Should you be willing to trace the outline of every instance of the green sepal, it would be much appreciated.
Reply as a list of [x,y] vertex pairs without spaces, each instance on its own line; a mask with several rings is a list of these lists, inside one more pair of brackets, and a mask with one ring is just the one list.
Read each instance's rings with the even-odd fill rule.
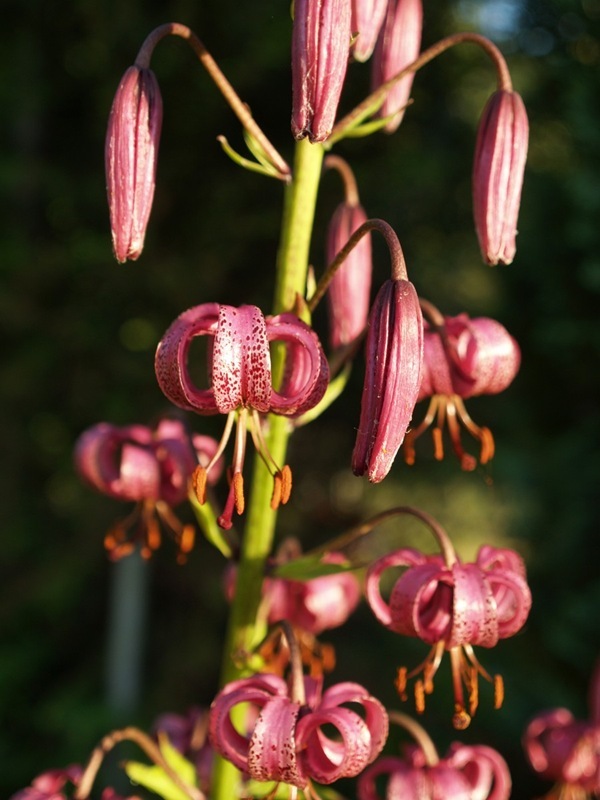
[[335,378],[331,380],[322,399],[318,404],[295,420],[294,421],[294,427],[300,427],[312,421],[320,416],[341,394],[345,388],[349,378],[351,370],[351,364],[347,363]]
[[201,530],[205,537],[212,545],[216,547],[223,556],[228,559],[232,557],[232,549],[230,543],[226,538],[222,529],[218,526],[215,512],[210,503],[200,504],[193,490],[189,495],[189,500]]
[[359,138],[368,136],[384,128],[387,123],[395,118],[399,112],[387,116],[349,129],[346,134],[346,138]]
[[363,124],[363,122],[376,114],[383,105],[387,93],[384,93],[375,100],[365,109],[352,120],[347,126],[336,133],[330,136],[324,144],[325,149],[328,150],[337,142],[345,138],[352,136],[352,131]]
[[222,135],[217,138],[223,150],[230,159],[243,168],[269,177],[280,179],[281,175],[276,169],[269,164],[267,165],[248,159],[238,153],[230,146],[226,138]]
[[[189,795],[177,786],[159,765],[148,765],[140,762],[130,761],[124,764],[125,771],[131,781],[153,792],[165,800],[189,800]],[[159,735],[159,748],[164,759],[171,769],[188,785],[196,787],[196,771],[194,765],[189,761],[170,744],[167,737]]]

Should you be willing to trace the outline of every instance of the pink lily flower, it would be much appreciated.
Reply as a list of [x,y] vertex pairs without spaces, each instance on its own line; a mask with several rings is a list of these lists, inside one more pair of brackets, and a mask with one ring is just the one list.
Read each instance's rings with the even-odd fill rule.
[[[351,252],[332,278],[327,294],[328,300],[330,335],[330,344],[333,349],[352,344],[364,331],[368,321],[372,271],[371,235],[367,233]],[[353,202],[347,200],[338,206],[329,224],[326,254],[327,262],[331,263],[353,233],[368,219],[364,210],[357,199]]]
[[354,39],[352,47],[352,54],[355,60],[361,62],[367,61],[372,54],[387,11],[388,0],[352,0],[352,14],[351,29]]
[[351,39],[351,9],[350,0],[295,0],[292,39],[292,70],[293,92],[292,131],[294,138],[298,140],[308,136],[311,142],[321,142],[327,139],[333,127],[348,63]]
[[528,120],[526,110],[520,95],[513,91],[502,90],[494,93],[489,100],[483,112],[479,125],[473,167],[473,202],[475,225],[483,260],[491,265],[512,263],[516,252],[517,225],[525,165],[528,147]]
[[47,771],[41,774],[33,780],[30,786],[13,794],[9,800],[67,800],[67,795],[62,791],[68,783],[76,787],[83,773],[82,768],[78,765],[72,765],[64,769],[55,769]]
[[589,796],[597,796],[600,792],[600,662],[596,667],[592,678],[590,690],[590,720],[577,720],[566,708],[559,708],[539,714],[529,723],[523,738],[523,746],[527,757],[533,769],[543,777],[559,782],[560,796],[580,800]]
[[[494,647],[499,640],[512,636],[522,628],[528,616],[531,605],[531,594],[527,584],[524,563],[517,553],[508,549],[498,549],[487,545],[481,547],[474,563],[462,564],[452,551],[439,555],[425,555],[413,548],[402,548],[375,561],[368,569],[365,586],[366,596],[372,611],[382,624],[396,633],[419,638],[433,647],[423,663],[408,674],[404,667],[399,671],[397,687],[402,699],[406,699],[405,691],[407,680],[422,673],[423,677],[415,683],[416,708],[421,713],[425,708],[425,695],[433,692],[433,680],[445,650],[450,653],[455,704],[454,725],[459,729],[467,727],[478,703],[477,675],[493,681],[474,655],[473,646]],[[390,567],[407,567],[394,585],[388,603],[381,596],[380,583],[382,574]],[[497,678],[494,682],[496,708],[502,703],[502,686]],[[463,695],[463,682],[468,691],[468,713]]]
[[431,398],[423,421],[408,433],[404,445],[404,455],[407,463],[413,464],[415,460],[415,440],[433,424],[434,457],[438,460],[443,459],[444,453],[442,438],[443,426],[447,424],[452,446],[464,470],[474,470],[478,460],[463,450],[459,428],[461,424],[481,443],[480,462],[486,464],[494,456],[494,439],[490,430],[475,423],[466,410],[463,399],[483,394],[496,394],[507,388],[515,377],[520,366],[520,350],[516,341],[500,323],[488,318],[470,319],[465,313],[454,317],[443,317],[431,304],[423,302],[424,311],[435,320],[435,324],[425,323],[423,370],[418,400]]
[[[286,502],[291,491],[291,473],[288,466],[279,467],[269,452],[263,436],[259,414],[269,412],[290,417],[300,415],[317,404],[323,398],[329,379],[328,365],[318,338],[312,329],[292,314],[286,313],[266,319],[257,307],[246,305],[236,308],[209,302],[192,308],[180,315],[166,332],[157,349],[155,366],[158,383],[167,397],[178,406],[204,415],[227,414],[227,423],[219,448],[208,465],[196,469],[195,486],[199,501],[204,502],[204,488],[206,480],[226,445],[237,417],[237,424],[230,490],[224,510],[218,521],[223,528],[231,528],[234,508],[240,515],[244,509],[243,474],[247,424],[255,446],[274,479],[273,507]],[[210,388],[201,390],[194,384],[188,366],[188,354],[192,340],[200,335],[209,337]],[[269,342],[285,343],[288,357],[283,383],[278,392],[272,387]]]
[[352,469],[356,475],[367,474],[371,482],[378,483],[387,475],[408,428],[418,396],[423,358],[423,321],[418,298],[413,284],[405,279],[387,280],[377,295],[371,310],[366,346],[366,368],[358,432],[352,458]]
[[[388,730],[387,715],[381,703],[358,684],[345,682],[332,686],[321,695],[321,681],[306,677],[291,692],[285,679],[271,674],[257,674],[252,677],[231,682],[218,694],[211,706],[209,731],[212,744],[221,755],[255,780],[284,782],[300,788],[306,787],[312,779],[323,784],[329,784],[343,777],[354,777],[376,758],[385,744]],[[231,720],[231,710],[240,703],[247,703],[258,712],[253,728],[248,735],[239,734]],[[365,717],[343,706],[349,703],[362,705]],[[332,738],[330,728],[335,729],[339,735]]]
[[[339,572],[303,581],[286,579],[277,577],[266,577],[263,582],[263,607],[268,623],[272,625],[286,619],[293,627],[316,636],[324,631],[338,627],[345,622],[358,605],[361,597],[361,589],[357,577],[351,572]],[[283,542],[275,558],[275,564],[283,564],[301,555],[299,543],[295,540],[288,539]],[[225,589],[227,597],[231,600],[235,593],[236,569],[232,563],[228,568],[225,578]],[[323,563],[344,563],[344,558],[340,553],[330,552],[323,557]]]
[[[374,52],[372,74],[372,90],[376,89],[414,61],[420,53],[423,19],[422,0],[389,0],[387,11]],[[399,127],[410,97],[414,74],[408,74],[397,82],[389,91],[378,115],[383,118],[394,115],[385,125],[384,130],[388,133],[392,133]]]
[[406,758],[386,757],[376,762],[359,777],[357,785],[358,800],[381,800],[375,782],[380,775],[388,776],[386,789],[383,797],[387,800],[436,800],[440,798],[447,800],[506,800],[510,797],[511,781],[509,770],[503,758],[492,748],[480,745],[469,746],[456,743],[451,746],[447,757],[428,764],[419,748],[407,747]]
[[215,456],[218,445],[211,437],[188,434],[183,424],[176,420],[162,419],[154,430],[141,425],[119,427],[102,422],[85,431],[77,440],[74,456],[78,472],[89,484],[102,493],[119,500],[136,502],[136,507],[130,516],[116,525],[106,536],[105,545],[111,558],[117,559],[133,551],[135,539],[142,538],[141,554],[148,558],[160,544],[160,523],[172,534],[179,546],[179,562],[184,561],[194,542],[194,528],[190,525],[183,525],[171,510],[187,498],[191,477],[198,464],[207,464]]
[[162,100],[157,80],[153,72],[136,64],[128,69],[122,79],[114,99],[109,118],[105,147],[105,161],[109,209],[114,253],[118,261],[136,260],[142,252],[147,225],[152,206],[155,184],[158,151],[162,122]]

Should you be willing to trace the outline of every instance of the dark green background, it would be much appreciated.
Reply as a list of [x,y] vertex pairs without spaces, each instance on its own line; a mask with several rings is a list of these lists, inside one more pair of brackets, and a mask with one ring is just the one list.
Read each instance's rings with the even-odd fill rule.
[[[84,759],[102,734],[125,721],[147,726],[159,712],[209,703],[215,692],[225,609],[220,587],[221,557],[201,542],[185,567],[178,567],[168,542],[150,566],[142,678],[136,707],[126,714],[106,704],[104,669],[111,574],[101,546],[103,532],[127,509],[81,485],[71,466],[72,445],[80,432],[101,419],[118,424],[149,421],[169,409],[153,378],[153,352],[161,335],[180,310],[203,301],[270,305],[282,194],[281,184],[239,170],[223,156],[214,138],[223,133],[241,150],[239,126],[183,42],[163,42],[152,61],[163,91],[165,118],[154,210],[144,254],[138,263],[118,266],[111,255],[103,173],[103,140],[112,94],[148,31],[172,19],[189,24],[198,32],[275,144],[291,159],[288,0],[178,2],[74,0],[70,3],[5,0],[2,6],[0,93],[1,284],[2,356],[0,447],[3,456],[0,576],[0,797],[8,796],[44,769]],[[585,717],[587,680],[599,651],[598,454],[600,239],[600,0],[535,0],[513,5],[514,17],[497,0],[425,3],[424,44],[460,29],[479,29],[497,13],[493,35],[502,48],[530,113],[531,141],[515,264],[493,270],[481,264],[471,222],[470,167],[478,114],[493,86],[493,72],[481,52],[469,45],[446,54],[416,77],[413,103],[398,134],[345,142],[335,150],[355,167],[364,206],[396,227],[417,290],[448,312],[494,316],[516,336],[523,350],[522,372],[505,394],[468,403],[473,417],[496,432],[497,455],[490,468],[462,475],[455,461],[433,463],[425,440],[412,470],[398,461],[386,483],[374,488],[351,476],[349,466],[363,374],[359,362],[342,401],[295,438],[290,457],[296,481],[292,502],[281,514],[281,534],[292,533],[315,545],[360,518],[394,504],[414,503],[436,514],[468,558],[483,541],[515,547],[525,556],[535,603],[522,634],[478,655],[489,670],[505,675],[505,709],[493,713],[488,686],[481,686],[481,709],[464,740],[494,745],[505,754],[514,776],[514,798],[539,796],[546,785],[532,777],[520,750],[520,733],[533,712],[562,704]],[[361,681],[391,705],[398,705],[390,684],[398,663],[416,664],[426,647],[384,631],[363,607],[348,626],[326,638],[338,644],[338,677]],[[446,663],[423,721],[442,752],[452,739]],[[328,174],[321,189],[312,259],[317,271],[323,267],[323,231],[341,193],[338,179]],[[352,65],[341,105],[345,112],[368,89],[368,66]],[[395,542],[431,546],[416,526],[396,524],[385,529]],[[386,278],[386,250],[376,244],[376,283]],[[197,419],[194,428],[218,433],[222,421]]]

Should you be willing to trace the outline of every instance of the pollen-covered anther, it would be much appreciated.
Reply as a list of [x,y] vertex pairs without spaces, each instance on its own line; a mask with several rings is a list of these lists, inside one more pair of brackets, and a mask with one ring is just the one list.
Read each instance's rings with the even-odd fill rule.
[[407,668],[403,666],[397,669],[397,673],[394,685],[399,696],[402,701],[406,702],[408,698],[406,693],[407,681]]
[[455,707],[455,711],[452,720],[452,724],[455,730],[466,730],[469,726],[471,722],[471,717],[465,709],[456,703]]
[[415,707],[416,711],[420,714],[424,713],[425,709],[425,687],[422,679],[415,680],[414,689]]
[[233,476],[232,484],[233,484],[234,499],[236,511],[239,515],[243,514],[245,506],[244,489],[244,482],[242,472],[236,472]]
[[498,710],[502,707],[504,699],[504,685],[502,676],[498,674],[493,676],[494,707],[494,709]]
[[192,488],[200,505],[203,505],[206,501],[206,489],[208,476],[208,472],[205,467],[198,465],[195,469],[192,475],[191,482]]

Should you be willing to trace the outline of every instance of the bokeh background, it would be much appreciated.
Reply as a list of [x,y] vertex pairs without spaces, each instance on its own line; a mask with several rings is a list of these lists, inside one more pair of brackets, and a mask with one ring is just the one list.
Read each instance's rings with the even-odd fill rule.
[[[102,548],[103,533],[127,508],[82,486],[72,467],[72,448],[79,433],[98,421],[148,423],[170,410],[153,379],[153,354],[162,333],[182,309],[203,301],[270,305],[283,186],[240,170],[221,153],[215,137],[224,133],[238,150],[243,146],[237,123],[184,43],[174,39],[162,43],[152,61],[163,91],[165,115],[155,204],[144,254],[137,263],[119,266],[111,255],[103,169],[103,140],[112,94],[146,34],[157,24],[177,19],[198,32],[275,144],[291,159],[288,0],[241,4],[235,0],[72,0],[68,3],[3,0],[0,53],[1,322],[3,329],[0,432],[2,513],[0,569],[0,797],[7,797],[44,769],[83,760],[104,732],[128,722],[147,727],[160,712],[209,703],[216,690],[226,606],[221,592],[222,557],[202,541],[182,568],[168,543],[146,566],[108,563]],[[480,30],[500,44],[530,113],[531,140],[515,264],[493,270],[481,264],[471,219],[470,170],[478,114],[493,87],[493,70],[478,49],[467,45],[445,54],[416,77],[413,104],[397,134],[344,142],[335,150],[353,164],[368,214],[389,220],[399,234],[416,288],[446,312],[493,316],[503,322],[523,347],[523,369],[508,392],[468,403],[473,417],[495,431],[498,454],[489,468],[463,475],[452,457],[438,465],[424,440],[413,469],[398,461],[387,481],[375,488],[351,476],[349,462],[357,416],[363,367],[357,362],[345,397],[293,440],[290,458],[296,481],[292,503],[281,514],[280,535],[298,535],[308,547],[339,533],[355,521],[391,505],[411,503],[430,510],[447,527],[462,555],[470,558],[482,541],[516,547],[526,558],[535,605],[523,634],[479,655],[488,670],[504,674],[506,707],[493,713],[488,687],[481,686],[481,710],[463,740],[492,744],[506,756],[514,776],[514,798],[538,797],[548,786],[531,775],[520,749],[520,734],[533,712],[563,704],[584,718],[588,678],[600,651],[599,458],[600,131],[600,0],[425,0],[424,45],[459,29]],[[361,608],[347,626],[325,638],[338,647],[337,676],[361,681],[391,705],[399,705],[391,684],[398,663],[416,663],[425,652],[421,642],[404,642],[383,629]],[[447,671],[443,666],[423,721],[442,751],[452,739]],[[317,272],[323,267],[323,232],[342,190],[334,174],[325,176],[320,194],[312,259]],[[348,111],[368,91],[369,66],[351,65],[341,108]],[[391,541],[429,546],[426,532],[407,522],[386,528]],[[139,615],[121,650],[114,630],[133,613]],[[387,256],[376,243],[376,283],[386,277]],[[194,429],[218,434],[220,422],[190,419]],[[322,311],[315,323],[324,332]]]

